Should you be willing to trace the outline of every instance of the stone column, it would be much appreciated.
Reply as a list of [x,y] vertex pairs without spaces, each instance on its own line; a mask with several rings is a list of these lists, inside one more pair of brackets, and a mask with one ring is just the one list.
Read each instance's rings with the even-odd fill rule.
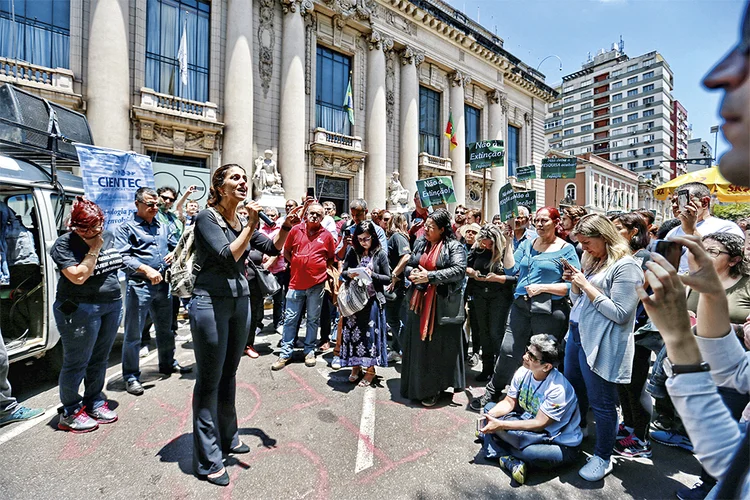
[[457,71],[449,75],[451,86],[449,99],[453,120],[457,145],[450,153],[450,157],[452,164],[454,173],[453,180],[456,199],[458,204],[465,204],[466,165],[465,144],[464,89],[471,82],[471,78],[460,71]]
[[237,163],[245,167],[249,177],[253,172],[253,114],[254,110],[253,99],[253,15],[252,0],[227,0],[226,64],[224,98],[224,118],[223,163]]
[[[507,106],[507,99],[506,94],[498,90],[492,90],[487,93],[489,105],[488,105],[489,135],[489,140],[504,140],[507,132],[506,122]],[[506,166],[491,169],[493,182],[488,194],[487,212],[486,216],[489,221],[494,215],[499,213],[499,196],[500,188],[507,183],[507,163]]]
[[407,46],[403,51],[400,58],[402,65],[400,75],[400,145],[399,170],[401,183],[410,193],[410,198],[416,191],[416,182],[419,176],[418,166],[419,146],[419,92],[418,67],[424,60],[424,55]]
[[129,20],[129,0],[92,0],[91,4],[88,47],[87,90],[86,94],[87,116],[96,145],[123,150],[130,150],[130,87]]
[[376,30],[370,33],[367,65],[366,112],[365,147],[368,152],[365,170],[365,198],[371,208],[386,208],[386,192],[387,184],[386,180],[387,146],[386,142],[387,130],[386,99],[385,79],[386,71],[385,51],[393,48],[393,40],[386,37]]
[[299,199],[305,195],[308,179],[307,166],[305,162],[305,149],[307,120],[305,114],[305,50],[305,25],[303,16],[313,10],[312,0],[281,0],[283,10],[280,109],[280,124],[278,149],[279,155],[279,168],[282,176],[287,198]]

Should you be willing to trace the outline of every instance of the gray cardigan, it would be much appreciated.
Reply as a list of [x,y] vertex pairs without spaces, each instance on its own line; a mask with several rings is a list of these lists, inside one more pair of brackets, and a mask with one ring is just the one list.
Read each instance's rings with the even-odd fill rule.
[[571,291],[570,295],[572,300],[580,310],[580,318],[579,329],[582,346],[590,369],[609,382],[622,384],[630,382],[634,352],[634,344],[633,333],[638,297],[636,293],[636,286],[643,283],[644,277],[642,269],[631,256],[626,256],[605,270],[589,278],[590,282],[603,293],[592,302],[585,293],[576,294]]

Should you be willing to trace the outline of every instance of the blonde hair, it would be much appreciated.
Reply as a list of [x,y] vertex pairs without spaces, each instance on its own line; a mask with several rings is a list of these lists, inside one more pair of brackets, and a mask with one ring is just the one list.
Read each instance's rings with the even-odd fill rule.
[[500,266],[505,254],[506,239],[500,228],[492,224],[485,224],[477,235],[473,248],[478,249],[482,249],[481,242],[485,239],[491,240],[493,243],[492,256],[490,261],[490,265],[493,270],[496,266]]
[[616,262],[624,257],[632,254],[628,243],[609,219],[604,216],[597,214],[589,214],[580,219],[573,230],[574,235],[589,238],[601,238],[605,241],[607,255],[606,260],[595,258],[585,251],[582,260],[582,269],[586,272],[600,272],[611,266]]

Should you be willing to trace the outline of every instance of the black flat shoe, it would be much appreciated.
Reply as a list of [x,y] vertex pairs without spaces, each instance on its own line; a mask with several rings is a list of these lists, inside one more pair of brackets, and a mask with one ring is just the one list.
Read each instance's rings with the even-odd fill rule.
[[250,452],[251,451],[248,445],[244,443],[241,442],[239,445],[229,450],[229,453],[234,454],[245,454]]
[[486,382],[490,380],[492,376],[492,374],[480,373],[479,375],[474,378],[478,382]]
[[165,375],[170,375],[174,373],[185,374],[190,373],[194,370],[192,366],[183,366],[177,363],[175,363],[171,369],[163,370],[158,371]]
[[225,469],[223,474],[217,477],[211,477],[208,475],[200,475],[199,478],[205,480],[210,483],[215,485],[224,487],[228,486],[230,482],[230,478],[228,473]]

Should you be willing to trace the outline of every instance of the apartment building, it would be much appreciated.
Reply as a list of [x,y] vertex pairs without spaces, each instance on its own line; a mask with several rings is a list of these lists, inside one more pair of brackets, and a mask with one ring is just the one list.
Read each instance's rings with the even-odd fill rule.
[[624,44],[620,42],[607,51],[603,49],[574,73],[564,76],[562,84],[557,90],[561,96],[549,106],[544,128],[550,149],[562,151],[570,155],[593,153],[658,185],[673,177],[672,167],[674,135],[672,128],[673,99],[671,93],[673,86],[673,73],[665,59],[656,51],[631,58],[624,53]]
[[[674,160],[684,159],[689,157],[688,152],[689,128],[688,119],[688,112],[678,100],[674,100],[672,114],[672,123],[673,145],[671,154]],[[675,161],[673,164],[673,176],[678,176],[688,172],[686,163]]]

